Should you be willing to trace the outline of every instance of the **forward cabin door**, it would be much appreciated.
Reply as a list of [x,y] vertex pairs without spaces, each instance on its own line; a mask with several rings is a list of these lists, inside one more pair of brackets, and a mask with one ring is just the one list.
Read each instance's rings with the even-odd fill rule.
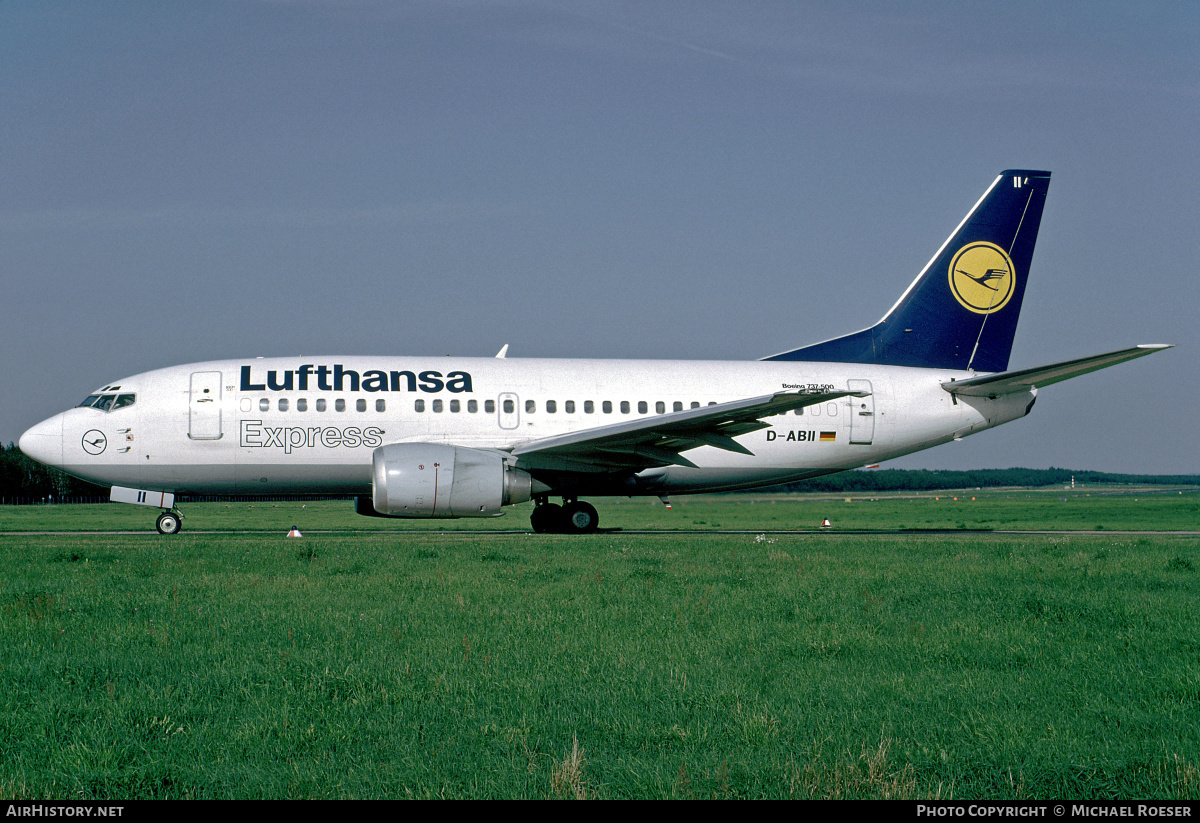
[[873,442],[875,426],[875,408],[873,391],[871,381],[858,379],[852,379],[848,381],[848,391],[863,391],[868,393],[866,397],[849,397],[851,416],[851,424],[850,443],[868,445]]
[[190,381],[189,402],[189,421],[188,438],[195,440],[216,440],[222,438],[221,408],[222,373],[217,371],[192,373]]

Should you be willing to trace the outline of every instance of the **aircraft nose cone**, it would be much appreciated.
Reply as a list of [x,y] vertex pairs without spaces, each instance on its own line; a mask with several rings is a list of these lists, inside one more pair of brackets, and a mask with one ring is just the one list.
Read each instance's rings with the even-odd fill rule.
[[41,463],[52,466],[61,466],[63,461],[62,436],[63,419],[60,414],[32,427],[21,435],[18,445],[24,454]]

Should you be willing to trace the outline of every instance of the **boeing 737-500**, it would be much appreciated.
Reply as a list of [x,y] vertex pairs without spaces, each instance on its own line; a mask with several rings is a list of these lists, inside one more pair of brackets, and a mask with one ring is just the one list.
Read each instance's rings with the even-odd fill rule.
[[1049,171],[1009,170],[1000,174],[891,309],[875,325],[852,334],[751,361],[572,360],[487,358],[333,356],[224,360],[165,368],[105,383],[74,407],[32,427],[19,440],[24,454],[85,480],[111,487],[111,500],[160,508],[157,530],[174,534],[181,525],[177,494],[352,495],[361,515],[414,518],[488,517],[531,499],[534,531],[588,533],[599,525],[596,511],[583,496],[699,493],[778,484],[869,465],[970,435],[1029,414],[1041,387],[1169,347],[1144,345],[1036,368],[1008,371],[1009,358],[1050,178]]

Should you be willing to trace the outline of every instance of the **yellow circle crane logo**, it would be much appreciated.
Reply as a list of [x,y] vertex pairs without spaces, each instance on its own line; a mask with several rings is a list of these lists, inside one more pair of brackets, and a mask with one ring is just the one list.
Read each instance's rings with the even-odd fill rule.
[[949,267],[949,281],[950,289],[956,300],[965,308],[974,313],[987,315],[1004,307],[1012,295],[1015,283],[1014,266],[1011,259],[1005,251],[992,243],[977,241],[962,247],[955,255]]

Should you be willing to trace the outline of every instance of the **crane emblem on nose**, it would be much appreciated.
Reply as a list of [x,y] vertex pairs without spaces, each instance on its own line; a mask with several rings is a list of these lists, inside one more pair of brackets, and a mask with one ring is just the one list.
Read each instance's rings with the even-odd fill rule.
[[89,454],[94,456],[103,453],[107,445],[107,438],[101,431],[92,429],[85,433],[82,438],[81,444],[83,449]]

